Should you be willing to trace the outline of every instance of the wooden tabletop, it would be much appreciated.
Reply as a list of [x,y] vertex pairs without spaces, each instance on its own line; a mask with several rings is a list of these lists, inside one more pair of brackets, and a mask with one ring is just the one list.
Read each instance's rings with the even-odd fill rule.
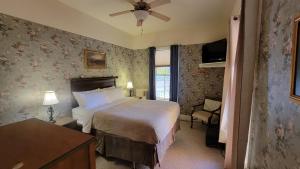
[[16,164],[20,162],[24,164],[23,169],[41,168],[45,166],[49,163],[57,159],[63,155],[73,150],[78,147],[95,140],[92,136],[77,131],[62,127],[49,123],[36,119],[30,119],[23,121],[19,122],[0,127],[0,169],[10,169]]

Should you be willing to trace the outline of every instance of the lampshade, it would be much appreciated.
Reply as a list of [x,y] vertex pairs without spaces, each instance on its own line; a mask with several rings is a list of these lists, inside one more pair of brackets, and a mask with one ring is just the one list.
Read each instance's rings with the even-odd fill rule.
[[127,81],[127,87],[128,89],[132,89],[133,88],[133,84],[130,80],[128,83]]
[[138,21],[143,21],[148,17],[149,13],[148,11],[142,10],[135,10],[134,13],[135,16]]
[[44,96],[43,105],[53,105],[58,103],[59,102],[54,91],[46,91]]

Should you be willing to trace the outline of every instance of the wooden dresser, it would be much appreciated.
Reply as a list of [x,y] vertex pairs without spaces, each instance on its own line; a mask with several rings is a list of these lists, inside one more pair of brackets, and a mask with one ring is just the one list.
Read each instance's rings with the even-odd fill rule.
[[15,123],[0,127],[0,169],[37,169],[41,168],[58,169],[95,169],[95,140],[92,136],[73,130],[36,119],[31,119]]

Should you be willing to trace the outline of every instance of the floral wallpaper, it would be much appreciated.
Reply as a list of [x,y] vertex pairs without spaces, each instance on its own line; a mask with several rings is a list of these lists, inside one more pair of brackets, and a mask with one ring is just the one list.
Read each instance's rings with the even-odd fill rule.
[[132,62],[134,71],[132,72],[134,87],[136,89],[144,89],[148,90],[149,80],[149,50],[147,49],[140,49],[138,50],[134,50],[134,56]]
[[[77,77],[108,76],[114,75],[119,77],[117,81],[117,85],[125,88],[128,80],[139,79],[143,80],[140,82],[136,80],[136,86],[146,88],[148,84],[144,82],[148,75],[146,67],[139,64],[144,64],[145,54],[141,51],[135,51],[75,34],[52,28],[20,19],[2,14],[0,14],[0,78],[0,125],[44,114],[46,108],[42,106],[43,92],[47,90],[55,90],[60,103],[54,106],[55,110],[61,114],[71,114],[70,91],[70,78]],[[88,70],[84,68],[83,61],[83,49],[87,48],[107,52],[107,69],[99,70]],[[132,77],[132,71],[137,76],[137,78]],[[133,70],[136,66],[138,72]]]
[[195,45],[183,45],[180,47],[179,70],[179,86],[178,99],[181,109],[181,114],[190,114],[192,106],[203,101],[205,97],[215,98],[221,100],[222,96],[223,88],[224,68],[199,68],[199,63],[203,62],[202,61],[202,44],[197,44]]
[[299,0],[263,0],[262,25],[260,43],[260,55],[257,61],[257,66],[255,84],[254,107],[252,112],[248,153],[248,168],[253,169],[300,169],[300,122],[300,106],[292,102],[289,98],[290,82],[291,60],[291,42],[293,26],[293,18],[300,14],[300,5]]
[[[202,101],[206,95],[207,96],[212,98],[216,98],[221,100],[222,96],[223,84],[224,72],[224,68],[207,68],[199,69],[199,63],[201,63],[202,45],[197,44],[195,45],[180,45],[179,71],[179,85],[178,100],[181,107],[181,114],[190,114],[191,110],[191,106]],[[143,49],[141,50],[135,50],[134,52],[133,67],[134,71],[133,73],[135,88],[148,89],[149,77],[149,56],[148,49]]]
[[[71,115],[70,90],[70,79],[75,77],[118,76],[117,85],[126,88],[127,81],[133,81],[135,89],[148,89],[149,70],[148,49],[132,50],[90,38],[23,20],[18,18],[0,14],[0,75],[1,79],[0,84],[0,125],[6,124],[37,116],[46,116],[46,107],[42,105],[43,96],[45,90],[55,90],[60,103],[54,106],[55,111],[60,115]],[[201,100],[206,96],[221,98],[224,69],[220,68],[202,69],[198,68],[201,58],[201,45],[186,45],[181,47],[179,86],[179,102],[181,106],[181,112],[189,115],[191,106]],[[87,48],[107,52],[107,69],[97,70],[88,70],[84,68],[83,61],[83,49]]]

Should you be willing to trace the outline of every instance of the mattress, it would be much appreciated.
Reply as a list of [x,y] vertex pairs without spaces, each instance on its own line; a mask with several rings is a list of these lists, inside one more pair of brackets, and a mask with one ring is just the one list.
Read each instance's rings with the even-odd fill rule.
[[133,99],[131,98],[122,98],[124,99],[120,99],[106,105],[98,107],[91,109],[89,109],[81,107],[77,107],[72,109],[72,118],[76,120],[77,120],[77,124],[79,124],[83,126],[83,132],[88,133],[89,133],[90,128],[92,125],[92,124],[91,120],[95,112],[102,110],[104,108],[109,107],[120,104],[120,103],[125,102],[128,100]]
[[75,108],[73,108],[72,111],[72,118],[76,120],[77,120],[77,124],[82,125],[83,124],[82,119],[84,115],[85,111],[85,110],[79,107]]
[[180,112],[178,103],[165,101],[142,100],[138,99],[130,98],[124,98],[104,106],[103,106],[90,110],[79,108],[73,109],[73,118],[78,120],[78,123],[81,123],[83,127],[83,132],[89,132],[92,127],[98,130],[111,134],[128,138],[135,141],[140,141],[145,142],[151,144],[156,144],[163,140],[168,134],[171,130],[175,124],[179,116],[179,112]]

